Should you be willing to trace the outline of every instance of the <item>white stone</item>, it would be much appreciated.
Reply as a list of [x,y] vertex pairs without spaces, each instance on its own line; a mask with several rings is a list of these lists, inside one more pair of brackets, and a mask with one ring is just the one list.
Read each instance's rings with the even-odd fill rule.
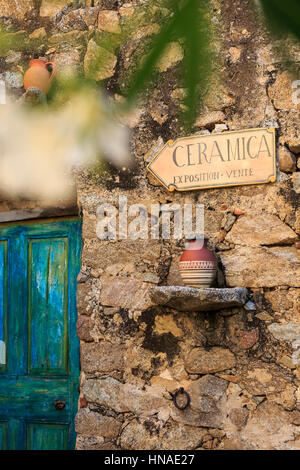
[[163,55],[159,61],[157,65],[158,69],[160,72],[164,72],[182,60],[184,56],[184,52],[182,47],[179,43],[175,42],[171,42],[167,47],[166,50]]
[[242,246],[226,252],[220,252],[220,256],[225,270],[225,274],[227,285],[232,287],[236,286],[247,287],[270,287],[283,286],[300,287],[300,259],[299,250],[293,247],[274,247],[270,248],[264,247],[247,247]]
[[22,88],[23,86],[23,75],[19,72],[13,72],[7,71],[7,72],[0,74],[0,80],[4,80],[5,83],[9,86],[13,88]]
[[113,76],[115,68],[117,61],[117,57],[113,54],[97,44],[92,38],[89,42],[86,54],[84,60],[84,69],[86,77],[98,81],[100,81]]
[[119,23],[119,16],[117,12],[112,10],[100,10],[98,16],[98,29],[104,31],[112,33],[120,34],[121,33],[121,29]]
[[243,216],[238,219],[231,230],[227,235],[225,240],[236,245],[255,246],[265,245],[286,244],[291,244],[298,240],[298,237],[294,231],[277,217],[269,214],[260,214],[262,215],[248,216]]
[[267,327],[269,330],[276,339],[286,341],[291,343],[297,340],[299,340],[300,336],[300,324],[292,322],[287,324],[273,323]]

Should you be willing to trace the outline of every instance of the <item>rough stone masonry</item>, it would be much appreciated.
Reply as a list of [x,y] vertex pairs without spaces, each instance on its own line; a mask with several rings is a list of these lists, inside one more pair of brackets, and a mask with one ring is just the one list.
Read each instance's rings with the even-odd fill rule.
[[[182,105],[184,91],[176,81],[176,68],[184,56],[184,45],[173,41],[159,64],[159,75],[155,89],[145,94],[134,114],[127,117],[126,123],[131,129],[131,147],[136,163],[135,168],[124,174],[115,171],[107,175],[89,170],[77,174],[78,202],[83,212],[83,243],[82,266],[78,281],[78,334],[81,341],[81,379],[79,409],[76,419],[77,449],[300,449],[300,285],[299,250],[294,246],[300,235],[300,106],[292,102],[292,77],[286,69],[267,32],[260,25],[249,0],[213,0],[212,6],[219,59],[218,71],[204,98],[203,107],[196,121],[194,133],[203,133],[271,126],[276,128],[278,172],[276,183],[170,194],[146,172],[146,164],[165,141],[184,135],[176,113]],[[140,2],[117,0],[81,4],[77,2],[65,7],[63,1],[54,2],[27,0],[0,1],[0,17],[15,34],[27,34],[33,51],[38,38],[40,56],[55,62],[61,70],[70,68],[80,71],[106,88],[115,100],[121,100],[124,81],[140,46],[158,31],[155,10],[150,20],[141,16],[138,30],[118,50],[105,49],[97,43],[99,37],[120,34],[122,22],[136,14]],[[174,240],[100,241],[96,235],[96,210],[101,201],[117,203],[119,195],[127,195],[130,203],[200,202],[205,205],[205,231],[219,259],[217,287],[247,288],[247,304],[214,311],[184,311],[150,299],[149,290],[155,286],[179,286],[177,262],[184,243]],[[11,93],[18,97],[23,93],[22,79],[30,54],[12,50],[1,62],[1,72]],[[191,406],[182,412],[175,408],[170,394],[182,386],[191,395]],[[90,66],[96,54],[101,54],[106,64],[100,71]],[[300,47],[291,44],[294,61],[300,63]],[[163,10],[159,16],[169,14]]]

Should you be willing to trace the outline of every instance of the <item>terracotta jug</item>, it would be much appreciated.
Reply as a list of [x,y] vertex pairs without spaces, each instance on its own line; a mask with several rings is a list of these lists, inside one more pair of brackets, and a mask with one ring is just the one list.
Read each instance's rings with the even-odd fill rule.
[[179,268],[182,280],[185,285],[193,287],[204,287],[206,288],[211,286],[216,276],[217,268],[217,259],[215,254],[207,248],[208,239],[204,238],[204,240],[202,239],[189,240],[186,245],[186,249],[181,255],[179,263]]
[[[29,68],[26,72],[24,78],[24,86],[26,90],[31,87],[35,87],[39,89],[44,93],[47,94],[49,90],[54,77],[56,73],[57,69],[56,65],[52,62],[47,62],[41,59],[34,59],[30,61]],[[50,66],[52,67],[52,72],[47,68]]]

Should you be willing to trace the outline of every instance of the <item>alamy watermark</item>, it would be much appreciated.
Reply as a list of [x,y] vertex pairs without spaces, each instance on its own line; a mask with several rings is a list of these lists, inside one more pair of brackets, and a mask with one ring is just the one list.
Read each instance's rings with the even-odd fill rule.
[[204,206],[201,204],[170,204],[153,203],[150,207],[141,203],[128,205],[127,196],[119,196],[118,208],[112,204],[108,203],[101,204],[97,209],[96,215],[97,219],[96,232],[99,239],[104,240],[131,239],[129,240],[145,239],[169,239],[195,238],[202,239],[204,232]]

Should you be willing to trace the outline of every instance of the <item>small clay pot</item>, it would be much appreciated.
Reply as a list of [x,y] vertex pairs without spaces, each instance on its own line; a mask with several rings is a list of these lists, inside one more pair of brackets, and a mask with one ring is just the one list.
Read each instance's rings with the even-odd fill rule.
[[217,270],[217,259],[215,254],[207,248],[208,238],[203,240],[195,239],[187,242],[186,249],[182,254],[179,261],[179,269],[183,283],[188,286],[206,288],[211,287],[215,279]]
[[[56,65],[52,62],[47,62],[41,59],[34,59],[30,61],[29,68],[26,72],[24,76],[24,86],[26,90],[31,87],[39,88],[44,94],[47,94],[50,88],[52,82],[56,74],[57,69]],[[51,67],[53,71],[49,71],[49,67]]]

